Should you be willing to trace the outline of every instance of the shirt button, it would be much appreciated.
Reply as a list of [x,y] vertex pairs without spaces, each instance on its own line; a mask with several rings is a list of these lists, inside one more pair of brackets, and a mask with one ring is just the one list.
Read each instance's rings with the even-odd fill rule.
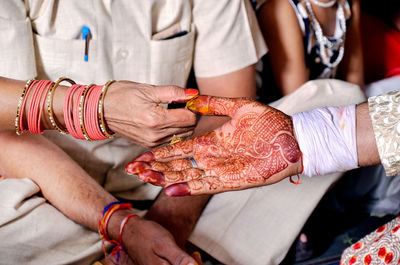
[[120,58],[125,59],[129,56],[129,51],[125,49],[122,49],[121,51],[120,49],[118,53]]

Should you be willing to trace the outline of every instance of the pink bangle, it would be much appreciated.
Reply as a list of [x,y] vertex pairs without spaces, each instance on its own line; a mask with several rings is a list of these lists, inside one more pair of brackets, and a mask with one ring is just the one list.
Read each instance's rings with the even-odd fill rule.
[[44,103],[43,95],[47,95],[48,92],[53,82],[48,80],[41,80],[37,85],[34,90],[31,98],[30,103],[29,109],[27,117],[28,117],[28,128],[31,133],[36,134],[41,134],[42,132],[40,129],[41,117],[43,109]]
[[49,81],[46,86],[41,96],[44,95],[44,99],[40,98],[41,100],[39,110],[39,114],[37,118],[37,132],[41,134],[43,134],[43,130],[40,129],[41,123],[42,114],[44,110],[44,105],[46,101],[47,94],[48,94],[50,89],[53,85],[54,83],[50,81]]
[[73,104],[74,96],[75,92],[83,85],[75,84],[68,88],[68,89],[65,96],[64,105],[64,119],[67,131],[75,138],[79,138],[78,132],[76,131],[73,120]]
[[72,113],[73,111],[73,121],[74,125],[77,135],[78,136],[74,138],[85,140],[85,136],[84,136],[80,122],[80,100],[84,91],[86,86],[82,85],[77,89],[76,94],[75,96],[74,94]]
[[39,90],[40,90],[45,83],[45,81],[44,80],[40,80],[36,86],[35,86],[30,99],[30,103],[29,105],[27,118],[28,128],[31,133],[34,133],[32,132],[34,125],[33,126],[34,121],[34,113],[37,108],[35,107],[37,106],[36,102],[38,95]]
[[22,133],[26,133],[29,131],[26,129],[24,129],[24,125],[23,127],[24,121],[23,117],[25,113],[25,111],[26,103],[28,99],[30,93],[32,89],[33,88],[37,85],[39,81],[38,80],[34,80],[29,86],[27,90],[24,98],[23,99],[21,107],[20,125],[21,126],[19,126]]
[[28,80],[25,85],[21,95],[18,102],[16,118],[15,119],[15,127],[16,133],[17,135],[21,135],[23,132],[21,129],[21,125],[23,122],[21,123],[23,117],[24,111],[22,111],[22,105],[25,99],[27,94],[28,88],[30,88],[32,84],[35,80]]
[[84,121],[87,132],[90,138],[94,140],[104,140],[108,138],[104,135],[100,129],[99,119],[98,114],[98,103],[100,99],[102,88],[102,86],[93,86],[89,92],[88,90],[87,98],[85,101],[84,114],[85,118]]
[[89,140],[87,141],[92,141],[86,130],[85,125],[84,119],[85,119],[84,115],[85,111],[85,104],[87,101],[87,95],[88,91],[90,91],[93,86],[96,86],[93,84],[91,84],[87,86],[82,93],[79,100],[79,124],[81,128],[82,134],[83,132],[84,139]]
[[113,136],[103,129],[106,128],[103,116],[103,105],[104,95],[108,86],[114,81],[109,81],[105,86],[99,86],[92,84],[88,86],[74,84],[67,90],[64,102],[64,118],[67,131],[75,138],[79,139],[94,140],[104,140]]

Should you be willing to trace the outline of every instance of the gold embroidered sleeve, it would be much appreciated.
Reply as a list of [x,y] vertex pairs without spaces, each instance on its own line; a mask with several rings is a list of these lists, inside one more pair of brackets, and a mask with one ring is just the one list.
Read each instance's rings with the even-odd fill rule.
[[381,161],[385,169],[387,176],[392,176],[400,173],[400,91],[394,91],[378,96],[369,98],[368,102],[370,115],[372,122],[373,128],[378,149]]

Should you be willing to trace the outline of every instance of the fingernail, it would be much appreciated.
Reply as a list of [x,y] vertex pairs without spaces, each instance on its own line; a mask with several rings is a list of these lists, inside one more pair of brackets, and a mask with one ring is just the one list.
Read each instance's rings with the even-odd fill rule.
[[185,98],[186,102],[188,100],[190,100],[198,96],[199,92],[197,89],[185,89]]
[[169,196],[181,196],[190,195],[190,191],[189,187],[187,183],[177,183],[179,184],[175,184],[168,186],[165,190],[165,194]]
[[137,161],[146,162],[150,162],[155,160],[155,158],[152,152],[148,151],[149,152],[146,152],[139,156],[135,158],[132,162]]
[[153,184],[162,185],[165,183],[165,179],[163,174],[161,172],[150,170],[144,170],[146,171],[139,172],[138,177],[143,181]]
[[199,96],[196,98],[191,100],[186,103],[186,107],[190,110],[196,113],[201,114],[210,114],[214,112],[213,109],[211,109],[208,103],[209,96]]
[[146,170],[151,169],[151,165],[145,162],[143,162],[135,161],[128,164],[125,169],[126,173],[131,174],[137,174],[142,171]]

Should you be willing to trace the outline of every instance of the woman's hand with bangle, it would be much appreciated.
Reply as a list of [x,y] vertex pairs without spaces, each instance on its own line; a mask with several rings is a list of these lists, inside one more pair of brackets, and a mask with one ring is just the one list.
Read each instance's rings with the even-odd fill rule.
[[286,177],[300,173],[302,169],[302,161],[299,146],[294,134],[292,119],[280,111],[251,100],[241,99],[232,99],[204,96],[200,96],[188,103],[188,108],[200,114],[211,115],[228,115],[232,119],[212,132],[199,137],[168,146],[155,149],[140,156],[127,165],[126,169],[129,174],[139,174],[139,179],[157,185],[167,187],[166,192],[170,196],[195,194],[216,193],[272,184]]
[[196,115],[190,111],[182,108],[176,109],[169,109],[159,105],[160,103],[185,102],[197,96],[197,90],[191,89],[185,89],[175,86],[155,86],[125,81],[119,81],[110,85],[104,100],[104,114],[105,120],[109,129],[143,146],[152,147],[170,141],[173,135],[184,137],[190,136],[193,132],[194,127],[196,123]]

